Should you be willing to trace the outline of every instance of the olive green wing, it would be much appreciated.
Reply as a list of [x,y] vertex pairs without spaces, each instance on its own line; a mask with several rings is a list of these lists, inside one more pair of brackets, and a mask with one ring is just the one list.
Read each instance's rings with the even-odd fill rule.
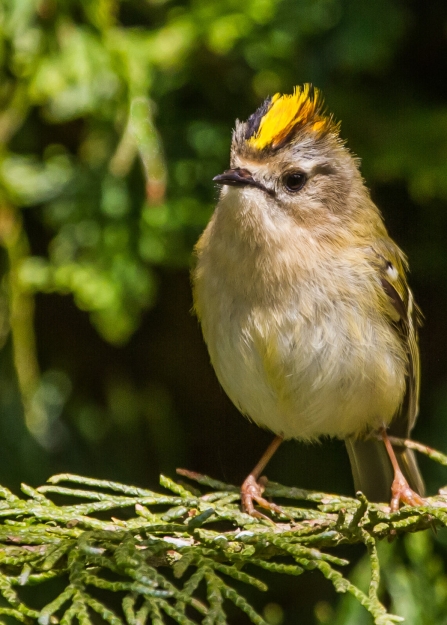
[[390,322],[399,336],[407,351],[408,365],[405,397],[398,414],[394,418],[389,431],[396,436],[405,437],[409,436],[417,418],[419,407],[420,375],[420,362],[417,333],[422,321],[422,315],[414,300],[413,295],[408,285],[406,277],[407,265],[406,258],[396,245],[390,239],[379,241],[375,249],[376,261],[380,281],[385,294],[388,305],[387,310]]
[[[407,263],[404,255],[390,239],[381,239],[373,249],[372,262],[377,270],[380,283],[383,290],[385,313],[406,348],[408,359],[408,366],[406,380],[406,390],[404,399],[388,430],[390,435],[402,438],[408,438],[415,423],[418,414],[420,379],[420,365],[417,332],[422,320],[422,316],[414,300],[406,279]],[[356,490],[360,490],[372,501],[389,501],[393,474],[391,464],[382,441],[371,439],[363,440],[350,438],[346,442]],[[413,451],[395,446],[394,450],[402,470],[411,487],[422,496],[424,493],[424,484]]]

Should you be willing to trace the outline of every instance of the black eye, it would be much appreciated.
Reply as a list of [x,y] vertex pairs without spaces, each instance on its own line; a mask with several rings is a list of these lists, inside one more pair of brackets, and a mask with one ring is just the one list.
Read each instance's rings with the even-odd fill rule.
[[306,177],[304,173],[298,172],[294,172],[286,175],[284,179],[284,184],[287,190],[292,192],[296,192],[302,189],[306,182]]

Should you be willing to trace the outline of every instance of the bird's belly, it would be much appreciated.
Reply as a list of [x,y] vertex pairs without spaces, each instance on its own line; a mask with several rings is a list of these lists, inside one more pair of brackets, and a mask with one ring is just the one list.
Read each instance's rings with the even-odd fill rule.
[[[385,320],[364,315],[353,305],[344,305],[343,310],[333,306],[323,312],[315,310],[313,315],[288,314],[290,310],[296,311],[297,307],[291,306],[273,310],[252,308],[244,311],[232,311],[231,315],[221,315],[211,332],[205,333],[212,361],[221,385],[238,408],[257,424],[285,437],[309,440],[325,435],[343,438],[389,423],[398,409],[405,391],[406,356],[395,333]],[[225,305],[220,310],[229,310]]]

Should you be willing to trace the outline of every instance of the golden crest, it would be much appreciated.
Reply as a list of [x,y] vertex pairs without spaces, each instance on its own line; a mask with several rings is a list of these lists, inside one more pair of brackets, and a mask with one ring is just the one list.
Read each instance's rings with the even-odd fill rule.
[[287,140],[294,131],[304,127],[318,135],[324,134],[330,131],[338,133],[338,126],[333,120],[332,116],[325,115],[323,111],[323,99],[319,90],[307,82],[302,86],[295,87],[292,95],[282,95],[278,93],[273,96],[268,109],[263,116],[257,130],[248,140],[248,144],[252,147],[261,150],[267,147],[277,148]]

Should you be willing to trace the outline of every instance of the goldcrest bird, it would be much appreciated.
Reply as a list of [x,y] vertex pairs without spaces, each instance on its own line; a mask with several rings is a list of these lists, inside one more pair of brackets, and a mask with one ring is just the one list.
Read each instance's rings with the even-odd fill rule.
[[391,509],[396,510],[401,503],[421,505],[424,486],[412,451],[402,447],[393,449],[386,430],[395,436],[408,437],[418,413],[419,365],[417,334],[420,314],[406,280],[407,259],[387,233],[380,212],[374,204],[359,171],[359,163],[339,137],[339,125],[325,112],[321,92],[307,83],[289,95],[277,94],[267,99],[245,123],[237,120],[232,140],[230,169],[213,179],[222,188],[214,214],[196,246],[197,263],[193,275],[194,305],[217,377],[235,406],[250,419],[277,436],[242,486],[242,502],[246,512],[263,517],[253,504],[279,511],[278,507],[264,499],[260,474],[283,438],[313,441],[325,435],[346,440],[356,488],[372,500],[383,501],[391,496]]

